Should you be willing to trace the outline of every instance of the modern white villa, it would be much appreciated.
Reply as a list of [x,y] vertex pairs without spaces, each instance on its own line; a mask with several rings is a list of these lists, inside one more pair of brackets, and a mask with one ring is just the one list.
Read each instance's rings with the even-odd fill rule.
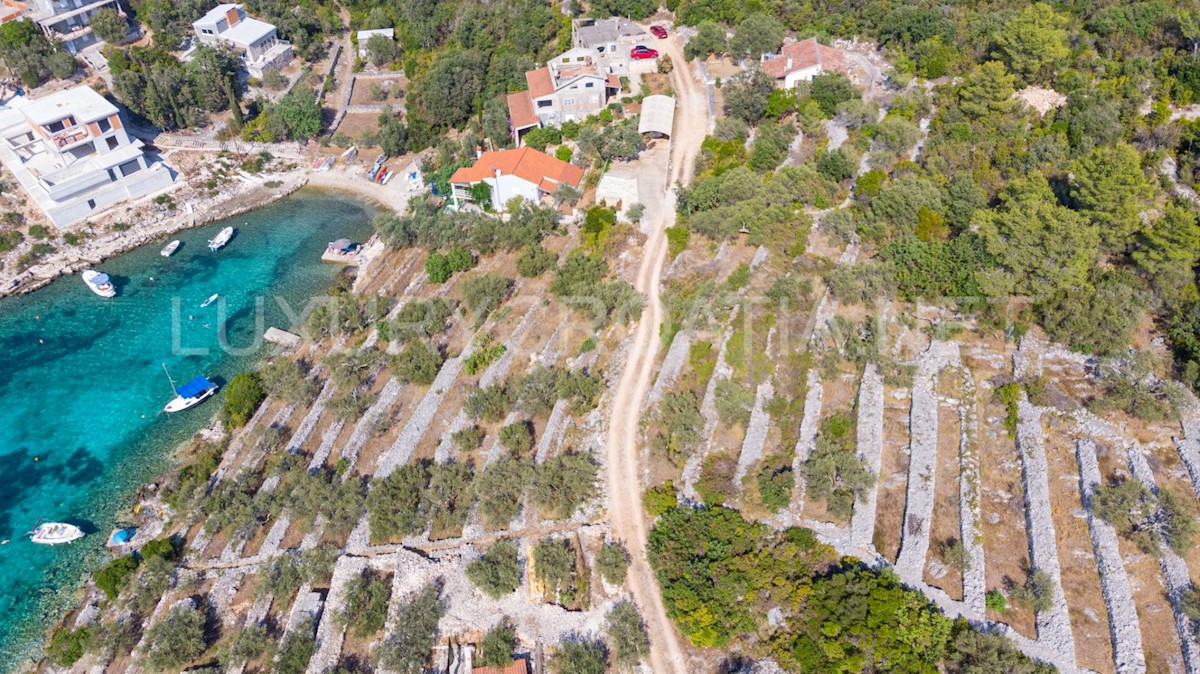
[[278,39],[275,25],[247,16],[243,4],[219,4],[192,25],[200,43],[212,46],[227,46],[238,52],[249,75],[259,79],[267,69],[281,69],[291,61],[293,55],[291,43]]
[[90,24],[90,17],[101,8],[109,7],[124,15],[118,0],[33,0],[31,9],[25,18],[34,21],[49,38],[61,40],[65,48],[72,54],[79,54],[83,49],[102,41],[94,34]]
[[142,141],[129,137],[115,105],[86,86],[79,86],[34,100],[21,96],[10,100],[0,112],[0,160],[55,226],[65,227],[78,222],[117,202],[150,194],[171,186],[174,178],[168,167],[144,154]]

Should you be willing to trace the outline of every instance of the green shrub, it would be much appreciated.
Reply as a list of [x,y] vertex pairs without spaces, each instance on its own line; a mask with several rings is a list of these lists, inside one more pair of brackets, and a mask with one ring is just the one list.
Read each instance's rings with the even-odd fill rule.
[[690,231],[685,225],[676,225],[665,229],[666,234],[668,241],[668,247],[670,258],[673,259],[687,249],[689,241]]
[[505,618],[487,632],[480,645],[479,651],[473,662],[482,667],[489,667],[502,668],[509,665],[513,660],[513,656],[517,641],[515,628],[510,620]]
[[165,537],[152,540],[143,545],[139,552],[143,560],[148,560],[154,558],[161,558],[167,561],[174,561],[178,556],[180,545],[179,540],[174,537]]
[[468,579],[491,598],[496,599],[516,591],[521,581],[521,571],[517,547],[512,541],[502,540],[491,545],[483,555],[469,564],[466,571]]
[[643,507],[651,517],[657,517],[675,508],[678,504],[676,491],[671,480],[667,480],[664,484],[649,488],[643,493]]
[[604,580],[612,585],[621,586],[625,581],[630,561],[625,546],[617,542],[606,542],[598,551],[596,557],[596,566]]
[[768,468],[762,471],[758,476],[757,480],[761,499],[764,506],[771,512],[778,512],[787,507],[790,503],[794,482],[794,476],[790,467],[777,468]]
[[170,609],[167,614],[152,625],[145,635],[145,662],[155,671],[181,671],[185,665],[199,658],[207,648],[205,633],[205,615],[191,604],[178,604]]
[[75,664],[88,650],[92,643],[93,635],[91,628],[85,626],[74,630],[63,628],[56,631],[51,639],[47,651],[48,657],[52,664],[61,667],[69,667]]
[[1007,600],[1004,594],[998,590],[991,590],[986,592],[985,597],[985,605],[988,610],[996,611],[1002,613],[1007,611],[1008,605]]
[[517,421],[500,429],[498,438],[500,443],[510,451],[514,457],[520,457],[529,453],[533,446],[533,434],[531,429],[532,425],[529,421]]
[[93,578],[98,588],[103,591],[109,600],[115,599],[133,576],[140,562],[137,558],[130,555],[118,558],[110,562],[93,573]]
[[316,651],[317,645],[314,635],[315,629],[312,619],[306,619],[294,627],[283,640],[280,646],[278,659],[273,670],[273,674],[302,674],[307,670],[309,662]]
[[253,372],[244,372],[235,376],[225,388],[224,403],[222,410],[222,418],[226,427],[230,429],[239,428],[246,425],[266,396],[259,376]]
[[382,630],[387,617],[389,600],[391,596],[391,584],[388,579],[369,571],[365,571],[347,582],[344,592],[344,606],[342,614],[338,618],[340,623],[348,628],[350,633],[360,638],[367,638]]

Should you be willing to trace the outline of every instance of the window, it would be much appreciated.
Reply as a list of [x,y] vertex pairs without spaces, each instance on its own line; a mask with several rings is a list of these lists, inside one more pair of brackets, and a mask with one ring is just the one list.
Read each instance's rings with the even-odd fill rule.
[[116,149],[119,145],[119,140],[115,136],[111,136],[106,139],[108,148],[110,150]]
[[120,165],[118,168],[122,176],[128,176],[139,171],[142,167],[137,159],[133,159]]
[[594,83],[592,82],[588,82],[585,84],[585,88],[592,88],[594,87]]
[[95,209],[96,205],[95,200],[89,199],[87,203],[89,209]]
[[105,133],[111,130],[112,126],[111,121],[107,118],[103,118],[96,123],[101,133]]
[[553,106],[553,102],[548,100],[540,100],[536,102],[538,108],[545,108]]
[[201,33],[207,35],[213,35],[214,33],[213,29],[207,28],[201,28]]
[[60,120],[51,123],[46,127],[48,131],[52,132],[52,133],[61,131],[66,128],[65,120]]
[[564,105],[571,106],[576,104],[576,99],[572,98],[569,98],[564,100]]

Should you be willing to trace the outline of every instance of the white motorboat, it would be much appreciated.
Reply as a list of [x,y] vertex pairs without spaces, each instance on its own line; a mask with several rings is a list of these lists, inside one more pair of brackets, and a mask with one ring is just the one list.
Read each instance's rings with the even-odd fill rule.
[[174,240],[164,246],[160,253],[164,257],[169,257],[177,251],[181,245],[181,240]]
[[210,250],[215,252],[226,245],[230,240],[234,233],[234,228],[230,226],[222,229],[214,238],[209,240],[207,245]]
[[201,303],[200,308],[204,308],[208,306],[214,302],[219,298],[219,294],[215,293],[209,297]]
[[30,533],[30,538],[33,543],[51,546],[70,543],[85,536],[84,532],[78,527],[67,523],[53,522],[44,522],[37,525]]
[[179,387],[175,386],[164,364],[164,368],[176,397],[165,406],[163,411],[167,413],[180,412],[195,406],[214,394],[219,388],[216,384],[204,376],[198,376]]
[[84,270],[81,275],[82,279],[89,288],[96,294],[102,297],[107,298],[115,297],[116,291],[108,275],[104,273],[93,270]]

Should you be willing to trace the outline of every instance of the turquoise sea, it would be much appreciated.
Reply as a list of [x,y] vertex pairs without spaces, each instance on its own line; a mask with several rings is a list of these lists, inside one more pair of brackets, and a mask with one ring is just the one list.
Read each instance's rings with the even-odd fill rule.
[[[310,299],[322,295],[339,269],[318,260],[327,242],[344,236],[362,242],[370,233],[371,207],[350,198],[306,189],[272,205],[235,218],[178,234],[184,246],[169,260],[158,253],[165,239],[98,265],[113,278],[120,294],[112,300],[95,296],[77,276],[65,277],[27,296],[0,300],[0,535],[0,589],[0,669],[18,668],[42,653],[44,628],[78,599],[78,580],[108,557],[103,545],[116,519],[129,512],[134,491],[168,465],[169,454],[182,441],[210,422],[218,406],[217,398],[170,418],[159,410],[173,396],[162,366],[166,364],[177,384],[203,373],[223,383],[270,352],[258,339],[267,326],[288,327]],[[90,536],[69,546],[48,548],[22,538],[42,518],[78,523]],[[227,224],[238,230],[229,245],[214,254],[204,243]],[[223,299],[203,309],[198,306],[213,292]]]

